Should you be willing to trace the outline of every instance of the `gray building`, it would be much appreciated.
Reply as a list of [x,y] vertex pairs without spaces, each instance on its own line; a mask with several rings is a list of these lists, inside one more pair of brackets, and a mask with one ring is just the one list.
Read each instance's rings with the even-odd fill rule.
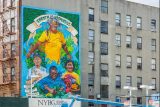
[[[20,4],[22,5],[42,8],[46,8],[64,11],[69,12],[80,12],[80,24],[81,28],[80,43],[81,73],[81,95],[85,98],[89,98],[107,100],[115,101],[118,97],[123,102],[129,94],[128,91],[123,89],[124,86],[129,86],[138,87],[138,91],[133,91],[134,98],[133,99],[134,104],[145,104],[145,89],[140,89],[140,85],[144,84],[147,85],[151,85],[155,88],[151,90],[150,89],[149,94],[151,94],[159,92],[159,60],[160,62],[159,55],[159,8],[140,4],[135,3],[124,0],[23,0]],[[98,106],[90,103],[85,103],[82,107],[89,107]]]

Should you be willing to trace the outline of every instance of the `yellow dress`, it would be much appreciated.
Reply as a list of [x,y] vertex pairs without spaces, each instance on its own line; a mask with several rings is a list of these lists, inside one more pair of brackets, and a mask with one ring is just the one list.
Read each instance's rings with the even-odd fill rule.
[[64,36],[61,32],[58,31],[57,33],[53,33],[50,31],[46,32],[48,31],[44,31],[38,40],[39,41],[43,43],[44,43],[45,50],[44,48],[44,50],[47,58],[48,58],[52,61],[56,61],[58,64],[60,61],[60,51],[62,47],[62,45],[66,43]]

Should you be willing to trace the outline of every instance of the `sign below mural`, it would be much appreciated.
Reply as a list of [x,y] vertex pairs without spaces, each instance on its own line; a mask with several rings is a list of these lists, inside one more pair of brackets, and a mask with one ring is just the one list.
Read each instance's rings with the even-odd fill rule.
[[[29,107],[62,107],[63,104],[64,106],[64,104],[69,106],[71,104],[72,100],[73,99],[57,99],[43,98],[29,98]],[[73,107],[81,107],[81,103],[79,101],[75,101],[73,105]]]
[[[22,6],[22,36],[21,35],[22,40],[21,53],[22,51],[21,60],[22,64],[21,87],[21,96],[27,96],[33,98],[59,98],[67,100],[70,95],[80,95],[80,91],[81,85],[80,77],[81,71],[80,73],[79,50],[79,14],[75,13],[71,13],[61,12],[53,10]],[[48,101],[52,103],[56,103],[61,100],[43,100]],[[37,100],[38,104],[44,104],[42,100]]]

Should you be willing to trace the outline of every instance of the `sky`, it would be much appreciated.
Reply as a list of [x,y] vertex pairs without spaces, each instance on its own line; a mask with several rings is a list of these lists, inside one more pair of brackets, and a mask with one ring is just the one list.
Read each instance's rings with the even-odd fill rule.
[[130,1],[135,2],[148,5],[156,7],[159,7],[159,0],[127,0]]

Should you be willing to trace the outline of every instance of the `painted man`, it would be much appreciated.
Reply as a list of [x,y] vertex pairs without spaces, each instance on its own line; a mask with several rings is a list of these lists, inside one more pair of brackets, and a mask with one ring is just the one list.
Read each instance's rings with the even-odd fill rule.
[[[35,54],[34,55],[34,60],[33,58],[34,65],[31,69],[30,67],[27,78],[27,84],[31,84],[31,77],[32,79],[32,83],[37,83],[39,80],[48,75],[47,70],[46,72],[46,67],[45,69],[42,65],[41,67],[42,60],[39,54],[37,53]],[[33,76],[35,77],[32,77]]]
[[59,31],[57,29],[59,25],[58,21],[57,20],[53,18],[49,23],[50,27],[49,30],[43,32],[42,34],[35,45],[32,47],[31,48],[28,54],[27,53],[27,58],[29,58],[33,52],[37,49],[38,49],[43,43],[45,48],[44,51],[45,53],[47,58],[51,60],[52,61],[54,61],[59,64],[60,62],[60,56],[61,48],[63,48],[66,53],[69,59],[70,57],[71,59],[71,56],[68,51],[66,46],[66,42],[63,34]]

